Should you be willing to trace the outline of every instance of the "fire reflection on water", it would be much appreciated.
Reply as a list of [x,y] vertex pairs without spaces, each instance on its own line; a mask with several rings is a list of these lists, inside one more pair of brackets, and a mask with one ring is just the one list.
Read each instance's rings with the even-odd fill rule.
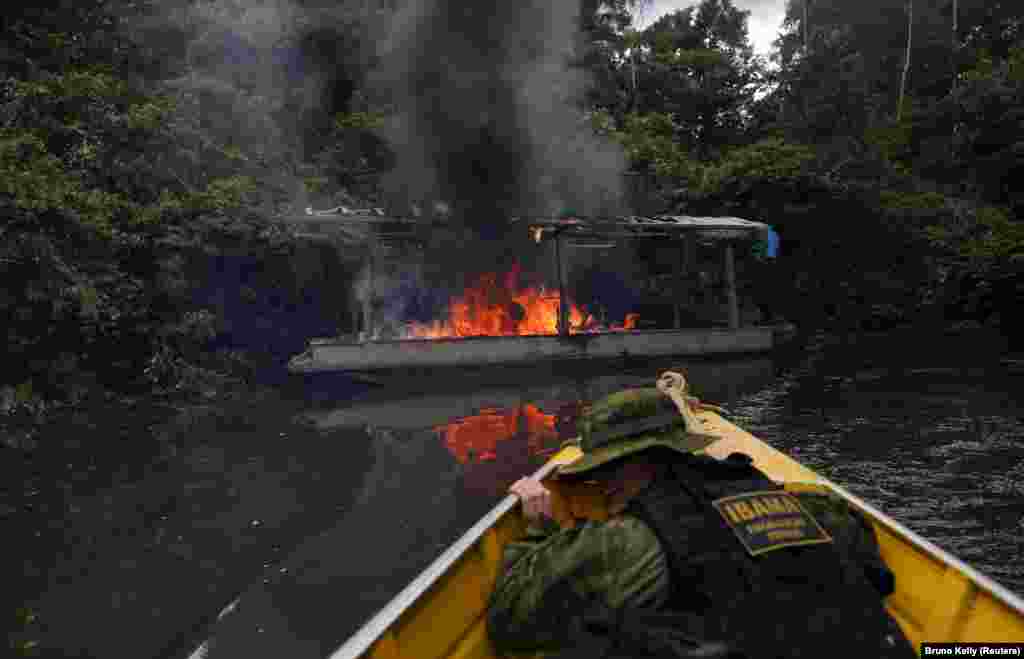
[[502,494],[512,481],[530,471],[531,466],[551,455],[558,448],[561,439],[575,433],[575,420],[578,408],[575,403],[567,403],[554,414],[546,413],[532,403],[509,409],[484,408],[476,415],[461,418],[434,428],[446,448],[460,464],[464,465],[464,484],[466,489],[474,493],[496,496]]

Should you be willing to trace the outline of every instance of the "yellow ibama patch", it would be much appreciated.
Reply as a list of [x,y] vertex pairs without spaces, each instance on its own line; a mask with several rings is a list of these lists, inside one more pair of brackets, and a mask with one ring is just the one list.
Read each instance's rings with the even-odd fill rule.
[[749,553],[755,556],[769,551],[794,546],[827,543],[832,541],[830,536],[802,506],[795,497],[781,490],[774,490],[741,494],[714,500],[712,504]]

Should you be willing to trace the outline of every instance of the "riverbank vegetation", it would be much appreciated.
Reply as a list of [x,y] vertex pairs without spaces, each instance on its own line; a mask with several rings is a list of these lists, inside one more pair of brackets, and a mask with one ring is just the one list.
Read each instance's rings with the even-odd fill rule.
[[[270,219],[295,197],[295,185],[329,170],[302,156],[306,138],[331,117],[315,97],[303,105],[301,84],[278,85],[267,70],[270,58],[286,58],[282,65],[300,67],[317,54],[299,47],[298,37],[309,38],[309,28],[289,37],[278,16],[266,17],[237,3],[96,2],[42,3],[4,14],[3,84],[0,90],[0,272],[8,284],[0,297],[7,335],[1,353],[0,402],[6,423],[5,444],[14,447],[33,447],[32,429],[43,416],[65,406],[142,395],[193,397],[221,389],[218,382],[251,376],[254,368],[301,348],[306,335],[331,327],[338,296],[323,284],[332,263],[321,247],[302,242]],[[326,129],[339,137],[324,150],[341,151],[346,129]],[[345,278],[332,272],[332,285],[347,286]],[[305,111],[304,121],[276,120]],[[281,34],[260,34],[264,26]]]
[[[342,271],[326,248],[302,241],[272,218],[314,199],[333,203],[383,203],[379,184],[396,159],[376,129],[395,107],[372,83],[378,37],[394,3],[296,3],[92,0],[73,3],[44,2],[5,13],[0,96],[0,272],[8,284],[0,298],[6,330],[0,400],[9,430],[4,443],[17,447],[45,410],[106,396],[200,394],[219,378],[242,379],[300,349],[307,337],[336,329],[352,273]],[[598,133],[621,144],[645,195],[643,210],[745,216],[772,224],[782,237],[781,257],[762,268],[760,302],[807,326],[872,328],[918,320],[1000,322],[1011,335],[1021,287],[1021,179],[1024,148],[1024,13],[1017,3],[970,0],[789,1],[771,63],[753,53],[747,31],[748,15],[731,0],[704,0],[639,30],[633,25],[634,1],[582,1],[583,39],[573,56],[592,82],[582,108]]]
[[[313,336],[329,335],[348,322],[345,293],[355,276],[329,247],[300,238],[274,217],[306,207],[389,203],[382,181],[398,164],[379,127],[400,111],[375,77],[381,43],[399,2],[218,0],[42,0],[4,10],[0,59],[0,306],[6,337],[0,350],[0,464],[7,487],[0,497],[0,520],[22,513],[57,516],[70,491],[108,480],[91,473],[153,458],[144,436],[197,435],[193,430],[155,430],[184,409],[187,415],[260,399],[253,393]],[[1024,49],[1024,6],[1013,0],[789,0],[771,62],[754,54],[747,31],[748,15],[732,0],[702,0],[639,29],[633,22],[640,0],[580,0],[582,37],[571,57],[592,83],[578,110],[597,134],[623,147],[639,211],[741,216],[772,224],[783,239],[778,259],[745,259],[743,267],[759,304],[808,328],[860,330],[920,322],[932,329],[957,323],[996,324],[1011,340],[1019,335],[1024,243]],[[11,643],[31,654],[34,642],[28,632]],[[36,506],[41,486],[53,488],[52,503]],[[34,612],[21,611],[17,626],[36,625]]]
[[931,323],[1001,320],[1009,334],[1020,287],[1020,220],[1024,197],[1014,184],[1022,175],[1024,64],[1023,10],[1007,2],[899,0],[864,3],[842,0],[790,1],[771,63],[755,58],[745,31],[746,15],[732,3],[710,0],[660,19],[642,32],[628,32],[607,53],[608,66],[618,74],[618,87],[601,99],[596,123],[625,145],[635,167],[655,180],[664,209],[700,214],[733,214],[769,222],[783,235],[775,303],[787,316],[815,325],[860,329],[924,319]]

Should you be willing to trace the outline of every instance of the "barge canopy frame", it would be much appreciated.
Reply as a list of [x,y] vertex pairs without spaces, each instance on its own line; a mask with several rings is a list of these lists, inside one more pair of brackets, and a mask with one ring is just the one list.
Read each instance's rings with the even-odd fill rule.
[[[757,237],[763,240],[767,238],[770,227],[766,224],[734,217],[702,217],[678,215],[658,215],[654,216],[627,216],[604,218],[514,218],[513,221],[526,223],[536,243],[547,239],[556,241],[556,255],[561,305],[559,311],[559,335],[568,335],[567,307],[562,274],[562,243],[567,240],[600,241],[619,239],[659,239],[677,242],[680,247],[680,257],[675,269],[675,276],[680,283],[685,273],[684,263],[692,259],[693,237],[724,241],[724,272],[727,291],[729,330],[739,329],[739,310],[735,274],[735,241]],[[675,329],[681,329],[683,313],[678,299],[673,304]]]
[[[605,242],[626,239],[662,239],[679,244],[680,258],[675,269],[676,279],[681,282],[685,272],[685,265],[691,261],[695,239],[724,242],[724,272],[727,290],[729,330],[739,329],[739,314],[735,275],[735,241],[767,238],[770,227],[766,224],[735,217],[704,217],[680,215],[629,216],[606,217],[552,217],[524,216],[511,218],[512,222],[523,225],[538,244],[546,240],[554,240],[560,302],[558,332],[562,337],[569,334],[568,312],[564,272],[565,242],[571,240],[581,247],[587,242]],[[306,213],[281,216],[279,220],[302,227],[304,236],[329,235],[340,244],[361,248],[365,265],[368,269],[370,291],[374,288],[374,266],[384,244],[398,242],[421,243],[429,229],[451,226],[443,217],[432,215],[416,217],[389,217],[379,208],[356,210],[339,207],[323,211],[306,209]],[[374,332],[372,302],[364,300],[362,305],[362,334],[368,341]],[[681,329],[682,310],[678,299],[673,304],[675,329]]]

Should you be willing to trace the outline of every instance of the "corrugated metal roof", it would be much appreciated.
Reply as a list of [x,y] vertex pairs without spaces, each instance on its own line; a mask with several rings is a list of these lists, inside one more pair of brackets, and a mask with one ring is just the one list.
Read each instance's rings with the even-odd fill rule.
[[[513,222],[526,225],[537,241],[555,236],[595,238],[632,238],[677,236],[684,232],[695,232],[704,239],[728,239],[745,237],[760,233],[766,236],[769,230],[768,224],[730,216],[710,217],[679,215],[658,215],[654,216],[628,216],[597,218],[565,217],[524,217],[512,218]],[[283,216],[278,219],[306,225],[313,232],[328,233],[330,224],[343,225],[417,225],[423,229],[432,225],[444,226],[448,223],[437,217],[393,217],[385,215],[381,209],[351,209],[339,207],[325,211],[307,210],[306,214]]]
[[660,237],[677,236],[685,232],[695,232],[703,238],[731,239],[744,237],[759,233],[766,236],[770,228],[767,224],[734,217],[703,217],[679,215],[660,215],[656,216],[628,216],[609,218],[520,218],[515,221],[527,222],[535,240],[539,241],[546,237],[556,236],[599,238],[622,237]]
[[534,226],[567,227],[577,226],[583,227],[612,226],[690,230],[734,229],[752,231],[765,231],[769,228],[767,224],[734,217],[704,217],[680,215],[660,215],[656,216],[628,216],[608,218],[517,218],[517,221],[525,221]]

